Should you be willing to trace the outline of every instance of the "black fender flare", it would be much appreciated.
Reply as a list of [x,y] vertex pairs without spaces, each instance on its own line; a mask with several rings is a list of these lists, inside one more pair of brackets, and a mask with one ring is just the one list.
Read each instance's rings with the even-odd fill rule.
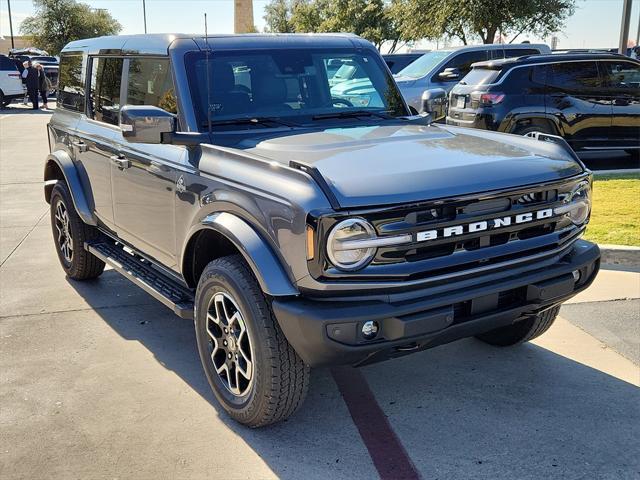
[[268,244],[256,231],[252,226],[243,219],[229,212],[217,212],[208,215],[204,218],[190,231],[184,246],[182,258],[183,263],[186,248],[194,234],[204,229],[210,229],[222,235],[230,241],[242,255],[252,271],[264,293],[274,297],[299,295],[299,291],[292,283],[281,262]]
[[52,187],[59,178],[56,176],[52,175],[52,161],[56,165],[62,174],[69,188],[76,211],[84,223],[94,226],[97,225],[97,220],[91,203],[85,192],[79,174],[75,165],[68,154],[63,151],[55,151],[48,155],[45,164],[44,180],[46,185],[44,187],[45,199],[49,204]]

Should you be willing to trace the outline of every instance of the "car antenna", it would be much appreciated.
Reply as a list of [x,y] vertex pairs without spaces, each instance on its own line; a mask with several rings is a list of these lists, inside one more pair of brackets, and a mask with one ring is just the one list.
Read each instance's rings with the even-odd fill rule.
[[210,48],[208,40],[207,15],[208,14],[204,13],[205,39],[206,46],[205,55],[206,80],[207,86],[207,111],[208,133],[210,134],[212,133],[211,110],[210,73],[210,64],[209,62]]

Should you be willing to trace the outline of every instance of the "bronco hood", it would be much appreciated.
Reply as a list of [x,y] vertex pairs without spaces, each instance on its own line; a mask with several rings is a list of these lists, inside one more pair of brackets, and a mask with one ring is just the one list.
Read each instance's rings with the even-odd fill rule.
[[342,208],[400,204],[470,194],[547,182],[576,175],[584,171],[581,165],[559,145],[529,138],[478,130],[435,125],[386,125],[337,128],[265,139],[247,149],[252,153],[286,164],[293,160],[316,168],[325,179]]

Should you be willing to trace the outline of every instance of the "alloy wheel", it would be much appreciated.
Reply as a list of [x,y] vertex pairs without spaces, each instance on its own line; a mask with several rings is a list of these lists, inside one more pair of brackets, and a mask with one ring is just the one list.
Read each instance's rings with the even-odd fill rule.
[[211,298],[207,311],[206,327],[209,338],[210,355],[214,369],[222,383],[229,392],[238,397],[245,395],[251,386],[254,374],[253,367],[253,352],[251,343],[244,318],[237,304],[229,294],[222,292],[218,292]]
[[71,264],[73,257],[73,245],[70,227],[70,218],[66,207],[61,200],[56,204],[55,217],[55,227],[57,231],[57,243],[65,261],[69,264]]

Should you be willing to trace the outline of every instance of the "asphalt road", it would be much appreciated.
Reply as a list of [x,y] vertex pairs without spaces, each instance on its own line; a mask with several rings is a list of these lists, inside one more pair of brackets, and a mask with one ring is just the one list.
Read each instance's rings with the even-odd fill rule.
[[381,463],[399,460],[385,456],[384,446],[373,447],[362,421],[372,411],[381,430],[388,428],[396,443],[388,452],[405,456],[422,479],[514,479],[565,478],[631,479],[640,476],[640,369],[638,359],[640,273],[603,271],[592,288],[563,308],[554,326],[534,343],[511,349],[496,349],[471,339],[362,369],[359,383],[339,386],[329,369],[314,370],[309,397],[301,410],[286,423],[260,430],[249,430],[230,421],[216,404],[199,365],[192,324],[174,316],[170,311],[110,269],[94,282],[79,283],[66,279],[56,259],[42,187],[42,162],[48,150],[45,127],[50,114],[0,110],[0,479],[83,478],[369,479],[378,477]]

